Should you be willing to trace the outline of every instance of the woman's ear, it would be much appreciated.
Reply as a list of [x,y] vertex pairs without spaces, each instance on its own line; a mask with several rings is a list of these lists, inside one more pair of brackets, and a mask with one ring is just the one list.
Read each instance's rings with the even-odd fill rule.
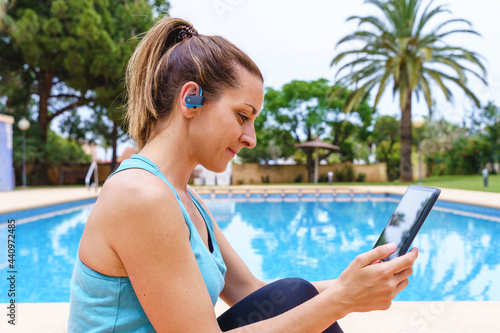
[[197,107],[193,107],[188,103],[186,101],[186,97],[193,96],[200,96],[200,88],[197,83],[193,82],[194,81],[189,81],[182,87],[178,102],[183,115],[187,118],[191,118],[195,116],[199,111]]

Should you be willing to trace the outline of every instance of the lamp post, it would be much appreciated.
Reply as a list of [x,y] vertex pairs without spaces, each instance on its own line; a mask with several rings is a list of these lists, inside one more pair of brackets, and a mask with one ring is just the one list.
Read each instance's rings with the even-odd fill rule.
[[422,184],[422,180],[421,159],[421,153],[420,140],[421,130],[425,123],[425,118],[422,116],[416,116],[413,122],[414,127],[417,129],[418,141],[418,148],[417,146],[418,152],[418,184]]
[[23,146],[22,163],[22,187],[26,187],[26,133],[25,133],[30,127],[30,121],[23,117],[19,120],[18,124],[18,128],[22,131],[22,142]]

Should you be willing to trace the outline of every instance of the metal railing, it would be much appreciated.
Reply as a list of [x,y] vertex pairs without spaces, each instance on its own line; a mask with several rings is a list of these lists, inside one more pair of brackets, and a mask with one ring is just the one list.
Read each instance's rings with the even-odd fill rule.
[[[98,163],[95,161],[94,160],[91,164],[89,169],[85,178],[85,184],[89,191],[91,187],[94,187],[96,192],[97,192],[99,184],[98,173]],[[92,175],[93,172],[94,174],[94,181],[91,185],[90,183],[90,179]]]

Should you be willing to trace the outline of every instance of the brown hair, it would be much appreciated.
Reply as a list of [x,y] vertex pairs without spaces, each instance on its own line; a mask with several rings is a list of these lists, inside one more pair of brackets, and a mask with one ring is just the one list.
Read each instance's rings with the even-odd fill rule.
[[215,101],[221,96],[225,89],[239,87],[237,70],[241,67],[263,80],[262,74],[256,64],[242,51],[224,38],[219,36],[208,36],[196,34],[190,37],[183,37],[181,32],[192,26],[189,22],[181,19],[171,18],[163,18],[156,22],[139,43],[128,64],[126,76],[126,81],[128,97],[126,118],[128,122],[128,133],[137,143],[140,150],[156,133],[160,122],[168,117],[183,86],[186,82],[193,81],[200,85],[207,101]]

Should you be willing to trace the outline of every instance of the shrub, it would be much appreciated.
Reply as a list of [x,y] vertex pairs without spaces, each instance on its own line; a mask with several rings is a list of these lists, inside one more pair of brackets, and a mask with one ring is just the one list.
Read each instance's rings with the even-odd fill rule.
[[340,170],[335,170],[335,176],[337,181],[340,182],[344,182],[345,180],[345,176],[344,171]]
[[366,174],[364,173],[359,173],[357,177],[357,182],[364,182],[366,178]]
[[302,183],[303,177],[303,175],[302,174],[298,174],[295,178],[294,182],[297,183]]
[[327,174],[323,173],[324,174],[319,175],[318,180],[319,183],[324,183],[328,182],[328,178]]
[[345,170],[345,179],[347,182],[351,182],[354,181],[355,177],[355,175],[354,168],[352,164],[348,163],[349,164],[346,164],[344,168]]

